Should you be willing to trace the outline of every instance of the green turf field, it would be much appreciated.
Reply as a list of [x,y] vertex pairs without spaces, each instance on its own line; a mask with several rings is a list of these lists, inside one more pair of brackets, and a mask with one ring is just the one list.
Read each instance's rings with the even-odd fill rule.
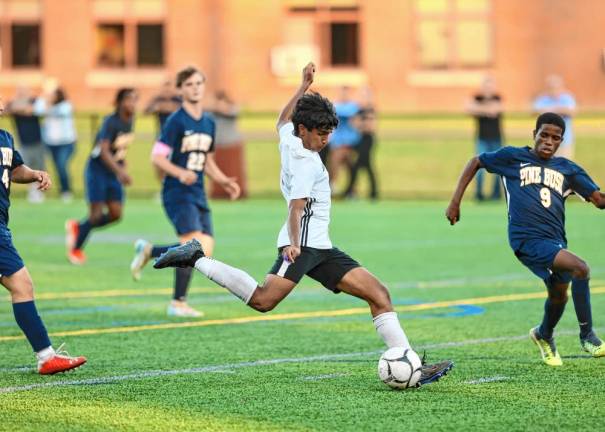
[[[417,351],[427,351],[430,360],[452,358],[457,366],[444,380],[418,390],[392,391],[378,380],[375,366],[383,346],[361,301],[342,294],[334,295],[307,278],[273,313],[257,314],[223,290],[196,274],[189,302],[207,313],[203,319],[169,319],[165,314],[173,273],[146,268],[142,282],[132,283],[128,269],[133,241],[140,236],[159,242],[173,242],[173,233],[158,204],[150,200],[129,200],[123,223],[93,234],[87,249],[89,264],[80,268],[68,265],[63,252],[63,223],[66,218],[84,215],[83,202],[64,206],[52,200],[38,208],[16,200],[10,215],[14,238],[35,280],[39,309],[56,344],[66,342],[70,353],[87,355],[90,363],[72,373],[42,378],[33,371],[33,357],[13,320],[11,306],[6,300],[0,310],[0,431],[215,430],[423,430],[598,430],[602,418],[605,360],[588,358],[579,348],[574,310],[570,303],[558,330],[558,344],[565,365],[556,371],[543,366],[526,332],[541,319],[544,290],[540,282],[515,260],[507,245],[504,204],[464,204],[461,223],[454,228],[445,223],[443,202],[335,203],[331,233],[334,243],[359,260],[388,285],[406,331]],[[213,202],[218,258],[248,270],[260,280],[275,258],[274,242],[286,210],[282,201],[253,201],[233,203]],[[592,264],[594,324],[605,334],[605,266],[602,249],[605,224],[602,213],[573,199],[568,208],[569,247]]]

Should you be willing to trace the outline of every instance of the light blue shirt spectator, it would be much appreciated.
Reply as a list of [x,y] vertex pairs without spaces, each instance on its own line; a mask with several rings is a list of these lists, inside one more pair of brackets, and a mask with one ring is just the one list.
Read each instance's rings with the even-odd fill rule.
[[43,142],[50,146],[58,145],[73,144],[77,139],[74,125],[72,104],[69,101],[65,100],[53,105],[49,106],[44,98],[38,98],[34,105],[34,112],[40,116],[44,116],[42,127],[42,134]]
[[551,111],[561,115],[565,122],[566,129],[564,134],[564,138],[561,144],[562,147],[572,146],[574,142],[574,135],[572,125],[572,117],[561,113],[559,109],[564,108],[572,111],[576,109],[576,101],[572,94],[567,92],[564,92],[556,95],[548,94],[544,94],[538,97],[534,102],[534,110],[542,113]]

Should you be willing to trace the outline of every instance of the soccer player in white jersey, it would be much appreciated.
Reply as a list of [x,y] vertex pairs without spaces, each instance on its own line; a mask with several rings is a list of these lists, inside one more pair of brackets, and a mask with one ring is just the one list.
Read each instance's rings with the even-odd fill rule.
[[[348,255],[333,246],[330,240],[328,229],[330,218],[331,195],[328,173],[320,159],[318,152],[327,144],[329,134],[339,123],[331,102],[317,93],[307,92],[314,79],[315,66],[310,62],[304,69],[302,84],[282,111],[277,122],[280,141],[279,147],[281,156],[281,190],[288,204],[288,216],[278,236],[278,255],[275,263],[263,283],[259,284],[247,273],[217,260],[206,257],[199,242],[194,240],[169,250],[156,261],[154,268],[175,267],[193,267],[211,280],[228,290],[258,312],[270,312],[292,291],[305,274],[335,293],[343,292],[362,299],[368,303],[377,332],[389,348],[394,347],[410,348],[410,344],[394,311],[387,288],[373,275]],[[423,366],[421,385],[434,382],[447,373],[454,365],[450,360],[435,364]]]

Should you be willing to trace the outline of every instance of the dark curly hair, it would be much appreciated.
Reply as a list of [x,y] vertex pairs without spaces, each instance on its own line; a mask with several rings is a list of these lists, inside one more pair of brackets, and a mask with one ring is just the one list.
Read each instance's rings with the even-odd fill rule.
[[307,130],[317,129],[323,131],[330,131],[337,127],[339,121],[332,103],[326,98],[315,92],[310,92],[303,95],[296,103],[292,116],[292,120],[294,127],[294,132],[298,137],[298,127],[301,123]]
[[547,112],[542,114],[537,118],[536,123],[535,131],[539,131],[543,124],[549,124],[557,126],[562,129],[562,134],[564,134],[566,127],[564,119],[560,115],[551,112]]

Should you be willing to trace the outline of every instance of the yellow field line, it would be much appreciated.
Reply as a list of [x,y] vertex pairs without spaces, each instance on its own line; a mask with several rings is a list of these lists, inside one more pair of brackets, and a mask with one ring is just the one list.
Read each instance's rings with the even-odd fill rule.
[[[345,316],[369,313],[368,307],[326,311],[301,312],[250,316],[235,318],[208,320],[150,325],[89,329],[51,333],[52,337],[79,336],[136,332],[143,331],[213,326],[294,319]],[[409,312],[443,308],[464,305],[474,305],[514,301],[518,301],[545,298],[545,292],[535,292],[531,293],[525,293],[483,297],[401,306],[394,308],[399,312]],[[0,337],[0,342],[18,340],[25,338],[20,336],[8,336]],[[605,286],[591,288],[591,294],[605,294]]]

